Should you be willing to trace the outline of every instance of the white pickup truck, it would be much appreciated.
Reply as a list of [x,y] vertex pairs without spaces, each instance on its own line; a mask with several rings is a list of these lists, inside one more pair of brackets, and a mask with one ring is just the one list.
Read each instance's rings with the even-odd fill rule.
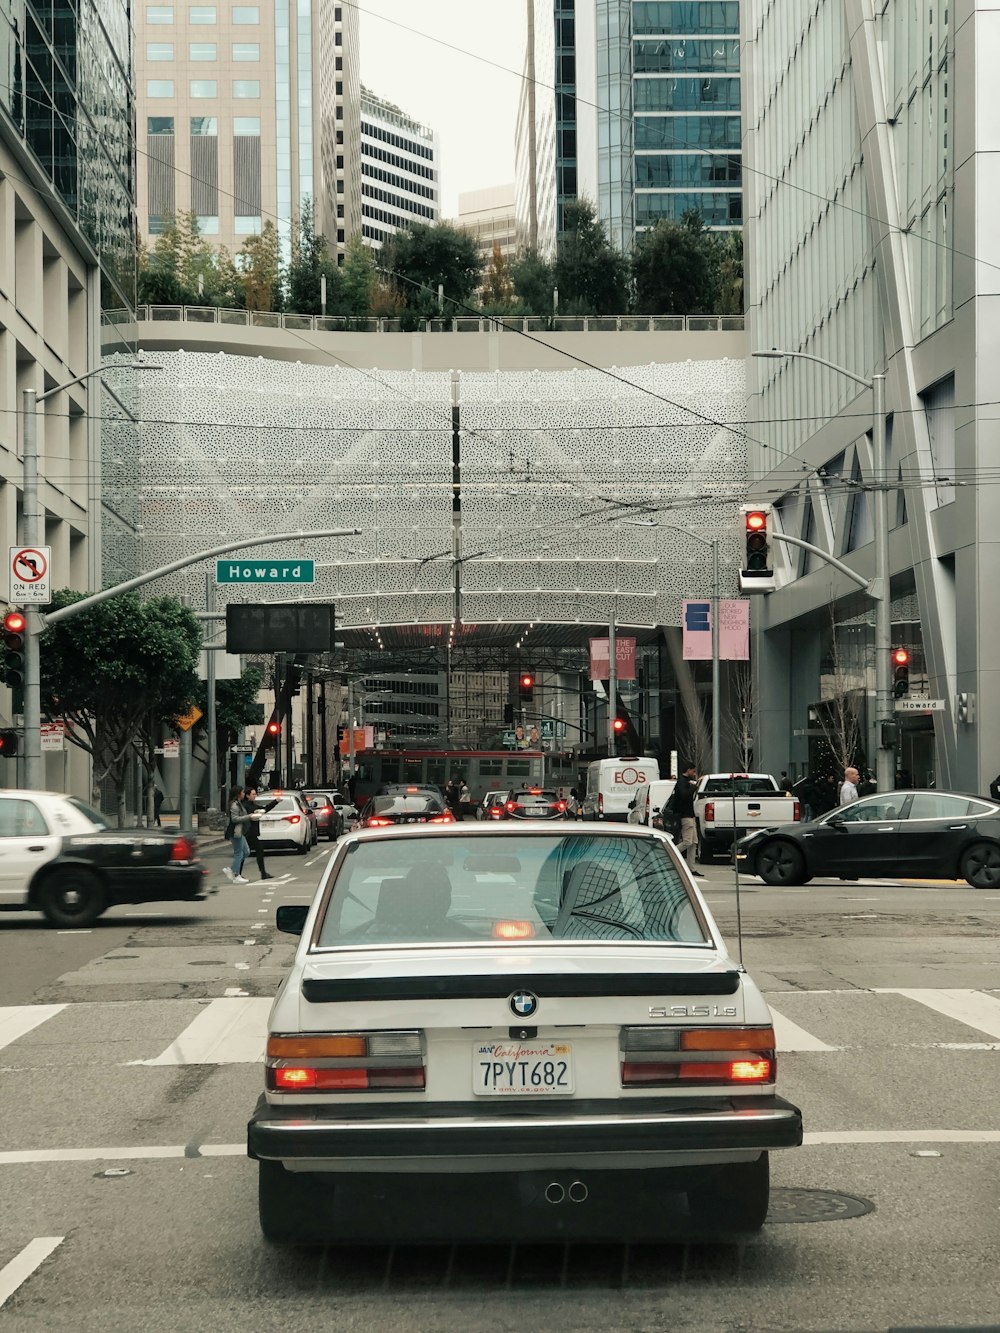
[[759,773],[718,773],[701,776],[693,799],[698,839],[697,850],[699,862],[709,862],[719,855],[728,853],[736,840],[759,828],[775,827],[800,820],[800,806],[798,800],[782,790],[773,776]]

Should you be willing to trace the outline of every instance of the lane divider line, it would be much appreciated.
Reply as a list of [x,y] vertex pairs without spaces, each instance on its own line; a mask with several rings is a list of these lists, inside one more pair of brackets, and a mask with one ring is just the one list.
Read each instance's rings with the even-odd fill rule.
[[977,990],[968,989],[874,988],[875,994],[897,994],[916,1001],[938,1013],[994,1038],[1000,1038],[1000,1000]]
[[0,1308],[33,1274],[64,1240],[62,1236],[56,1237],[41,1237],[33,1239],[0,1272]]

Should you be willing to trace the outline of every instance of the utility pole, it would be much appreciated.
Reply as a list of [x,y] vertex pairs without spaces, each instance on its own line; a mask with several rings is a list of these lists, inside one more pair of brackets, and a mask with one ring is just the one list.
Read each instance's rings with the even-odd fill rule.
[[712,554],[712,615],[711,619],[712,641],[712,771],[716,773],[721,772],[721,734],[720,665],[720,628],[719,624],[720,598],[719,539],[716,537],[711,540]]
[[871,382],[873,401],[872,443],[874,476],[876,581],[880,593],[875,603],[875,672],[876,678],[877,762],[876,773],[879,792],[892,791],[895,785],[895,749],[886,747],[883,737],[883,724],[893,719],[891,693],[891,654],[892,650],[888,492],[888,461],[886,455],[885,409],[885,374],[874,374]]
[[[207,734],[208,760],[207,809],[211,811],[220,808],[220,797],[217,742],[216,663],[215,654],[210,647],[206,652]],[[206,576],[206,594],[205,605],[206,613],[210,614],[216,611],[215,581],[209,572]]]
[[[41,630],[39,613],[32,605],[25,605],[23,714],[24,722],[24,784],[28,790],[42,790],[45,785],[41,752],[40,723],[40,661],[39,638]],[[38,492],[37,396],[35,389],[24,389],[23,394],[23,452],[22,519],[23,541],[26,546],[37,547],[41,539],[41,521]]]
[[616,651],[616,622],[613,616],[609,623],[609,669],[608,692],[609,693],[607,726],[608,744],[608,756],[613,757],[616,752],[616,740],[617,734],[614,727],[617,714],[617,674]]

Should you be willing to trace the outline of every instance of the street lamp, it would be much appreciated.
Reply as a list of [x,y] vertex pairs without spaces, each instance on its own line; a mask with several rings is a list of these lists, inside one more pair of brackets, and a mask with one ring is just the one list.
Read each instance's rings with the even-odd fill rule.
[[663,527],[683,534],[712,550],[712,614],[711,621],[712,645],[712,772],[721,772],[721,722],[719,616],[720,594],[719,538],[706,539],[677,524],[662,524],[652,519],[625,519],[619,520],[628,526],[651,527]]
[[[93,377],[113,370],[161,370],[161,366],[142,361],[111,366],[100,366],[40,394],[33,388],[23,389],[23,435],[22,528],[24,545],[35,548],[44,538],[42,518],[39,507],[38,482],[37,408],[45,400]],[[41,753],[40,726],[40,667],[39,636],[41,628],[38,610],[29,605],[25,608],[27,620],[24,653],[23,713],[24,719],[24,780],[26,789],[41,789],[44,783]],[[116,402],[133,421],[138,420],[117,395],[109,388]]]
[[868,379],[836,363],[810,353],[773,348],[751,352],[753,357],[764,359],[800,359],[814,362],[859,384],[872,392],[872,442],[874,483],[873,487],[874,499],[875,580],[868,590],[875,602],[876,726],[876,771],[878,791],[892,791],[895,779],[894,750],[884,747],[882,723],[892,721],[891,694],[891,614],[888,491],[888,460],[886,456],[885,411],[885,375],[879,372]]

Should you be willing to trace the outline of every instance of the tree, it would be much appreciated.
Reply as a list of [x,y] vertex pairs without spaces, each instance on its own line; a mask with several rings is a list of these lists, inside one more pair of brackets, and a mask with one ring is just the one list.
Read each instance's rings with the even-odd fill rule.
[[753,757],[754,735],[756,728],[756,713],[757,701],[751,661],[737,661],[732,664],[729,678],[731,707],[724,720],[725,735],[737,756],[737,767],[744,772],[749,771]]
[[553,267],[534,250],[527,250],[518,256],[511,266],[511,278],[515,294],[526,311],[538,317],[547,318],[553,314],[553,297],[555,282]]
[[277,230],[272,221],[266,220],[259,234],[246,238],[236,260],[241,277],[245,306],[248,311],[276,311],[282,309],[280,246]]
[[718,313],[719,293],[718,243],[714,235],[705,229],[700,214],[688,210],[680,222],[664,218],[640,238],[633,257],[632,268],[635,290],[635,307],[637,312],[650,315],[671,314]]
[[862,731],[860,712],[866,681],[866,640],[863,626],[837,625],[831,604],[829,650],[821,664],[822,701],[810,709],[810,725],[819,728],[838,780],[849,765],[865,769],[862,745]]
[[720,314],[742,314],[744,310],[744,273],[743,238],[741,230],[732,232],[718,233],[713,236],[718,276],[718,293],[717,309]]
[[490,262],[487,268],[481,293],[482,306],[488,313],[501,314],[513,313],[517,306],[509,262],[502,252],[498,243],[494,243]]
[[[197,691],[196,671],[202,635],[194,614],[174,598],[144,600],[127,593],[47,628],[40,642],[42,705],[47,718],[65,720],[67,739],[93,756],[95,785],[109,778],[115,789],[119,827],[124,823],[126,771],[133,750],[142,746],[141,733],[185,713]],[[52,598],[53,610],[77,601],[87,594],[61,589]]]
[[414,222],[408,230],[395,233],[385,244],[379,254],[382,273],[392,280],[404,298],[407,309],[420,319],[434,318],[439,312],[438,289],[443,286],[446,316],[462,312],[455,308],[469,302],[481,281],[482,261],[474,241],[467,233],[443,222],[435,226]]
[[564,229],[559,237],[555,267],[555,285],[558,289],[560,308],[572,313],[589,314],[620,313],[628,308],[628,263],[624,256],[611,245],[593,204],[588,199],[579,199],[566,204],[564,210]]
[[322,279],[326,277],[326,304],[328,312],[339,313],[342,306],[342,275],[335,258],[330,255],[326,237],[315,232],[313,205],[307,196],[302,203],[299,219],[292,229],[291,260],[287,272],[288,305],[293,312],[307,314],[323,314],[322,293]]
[[343,313],[349,316],[366,317],[371,313],[373,300],[379,281],[373,250],[366,245],[360,233],[354,233],[347,244],[342,269],[341,297]]

